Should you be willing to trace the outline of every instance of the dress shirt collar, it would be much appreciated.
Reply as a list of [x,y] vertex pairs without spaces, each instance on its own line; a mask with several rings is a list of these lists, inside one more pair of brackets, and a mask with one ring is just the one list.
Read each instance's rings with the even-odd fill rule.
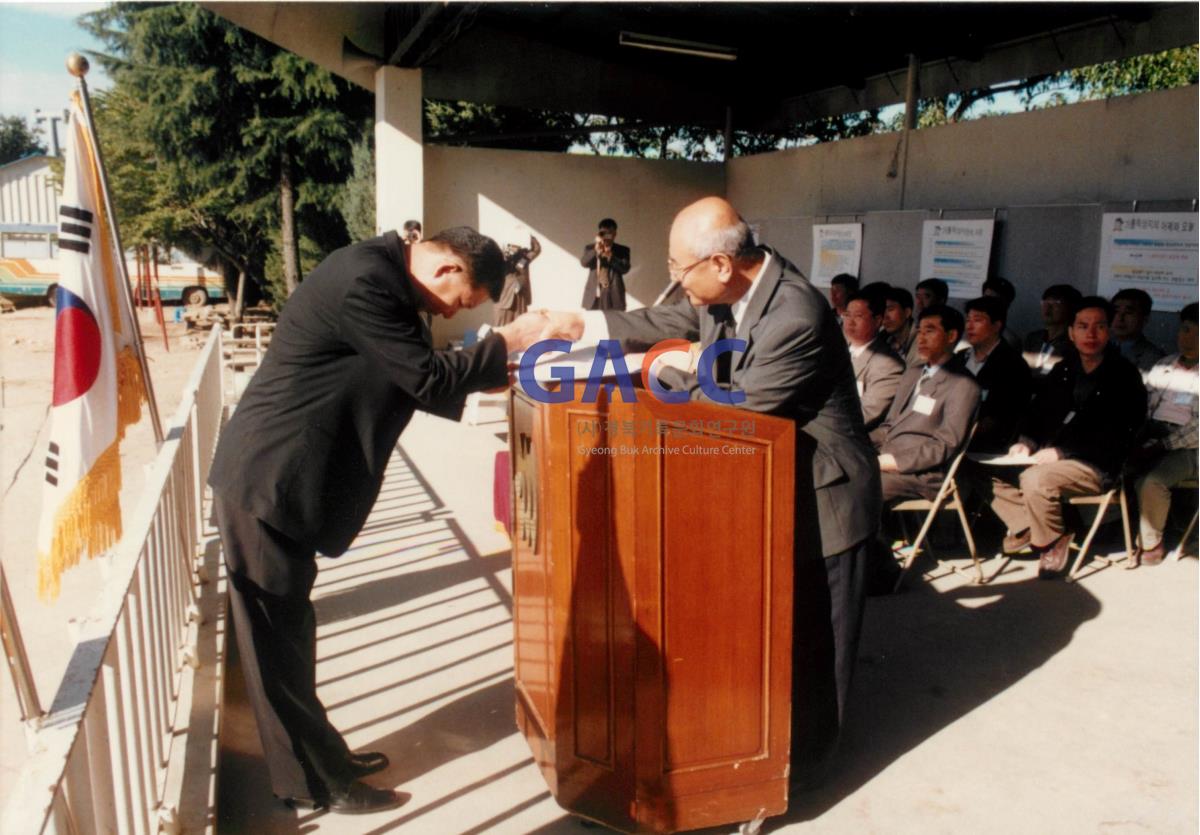
[[772,259],[771,253],[764,250],[764,259],[747,292],[739,299],[730,305],[733,321],[733,326],[735,331],[740,325],[746,310],[755,292],[761,285],[761,279]]

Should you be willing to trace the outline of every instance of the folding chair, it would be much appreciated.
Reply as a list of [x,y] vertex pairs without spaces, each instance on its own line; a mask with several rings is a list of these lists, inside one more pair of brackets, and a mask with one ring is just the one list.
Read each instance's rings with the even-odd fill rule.
[[[1095,518],[1081,546],[1070,545],[1078,548],[1078,553],[1069,573],[1068,580],[1074,580],[1087,556],[1097,531],[1110,504],[1116,499],[1120,508],[1126,549],[1125,559],[1129,561],[1134,553],[1128,507],[1123,478],[1119,478],[1112,488],[1100,494],[1075,496],[1069,498],[1068,503],[1073,506],[1098,505]],[[1119,561],[1108,557],[1094,556],[1093,562],[1102,563],[1105,568]]]
[[[1171,560],[1178,561],[1182,558],[1185,546],[1188,542],[1190,536],[1197,526],[1198,516],[1200,516],[1200,508],[1193,514],[1177,546],[1171,553]],[[1200,488],[1200,483],[1195,479],[1188,479],[1177,484],[1171,489],[1189,489],[1194,492]]]
[[[971,581],[976,584],[986,583],[960,492],[956,482],[956,474],[975,431],[973,427],[959,452],[953,460],[934,499],[911,499],[900,502],[892,508],[893,512],[926,512],[926,517],[915,539],[907,546],[908,550],[901,572],[895,584],[895,590],[899,589],[917,556],[938,513],[951,510],[956,511],[962,528],[975,569],[975,576]],[[964,573],[960,567],[952,565],[951,569],[958,573]],[[938,565],[943,565],[943,560],[935,555]],[[908,530],[905,525],[906,540]]]

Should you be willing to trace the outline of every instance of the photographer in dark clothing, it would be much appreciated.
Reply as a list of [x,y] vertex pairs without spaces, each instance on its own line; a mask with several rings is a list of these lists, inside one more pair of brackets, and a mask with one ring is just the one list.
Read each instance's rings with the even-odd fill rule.
[[597,234],[593,243],[587,245],[580,260],[581,265],[590,269],[580,305],[586,310],[624,311],[626,307],[624,276],[631,268],[631,253],[629,248],[615,243],[617,224],[611,217],[599,221]]

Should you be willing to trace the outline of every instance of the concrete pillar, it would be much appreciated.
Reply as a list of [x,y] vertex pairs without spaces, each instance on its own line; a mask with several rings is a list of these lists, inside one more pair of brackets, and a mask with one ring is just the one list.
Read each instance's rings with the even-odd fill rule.
[[422,124],[422,70],[383,66],[375,72],[375,136],[376,222],[377,232],[401,229],[405,220],[414,219],[424,222],[424,178]]

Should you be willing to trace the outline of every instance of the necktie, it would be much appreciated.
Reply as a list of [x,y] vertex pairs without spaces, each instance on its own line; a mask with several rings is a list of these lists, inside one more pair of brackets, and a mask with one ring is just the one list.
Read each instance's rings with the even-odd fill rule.
[[[715,341],[732,338],[736,332],[736,325],[733,318],[730,306],[723,304],[719,305],[710,305],[708,309],[716,322]],[[731,372],[731,366],[732,352],[725,351],[717,355],[715,366],[715,375],[717,384],[723,388],[729,389],[732,385]]]
[[922,384],[932,377],[934,368],[926,365],[922,373],[914,387],[906,407],[911,408],[920,394]]

